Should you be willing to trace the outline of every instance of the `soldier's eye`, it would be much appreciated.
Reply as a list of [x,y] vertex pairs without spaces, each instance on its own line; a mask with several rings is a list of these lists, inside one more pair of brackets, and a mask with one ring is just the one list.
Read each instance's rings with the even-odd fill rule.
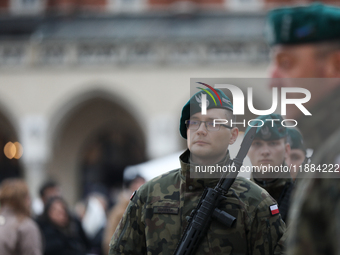
[[259,142],[254,141],[252,144],[252,146],[256,146],[258,147],[262,144]]
[[199,121],[193,120],[189,120],[188,122],[190,126],[198,126],[199,125]]

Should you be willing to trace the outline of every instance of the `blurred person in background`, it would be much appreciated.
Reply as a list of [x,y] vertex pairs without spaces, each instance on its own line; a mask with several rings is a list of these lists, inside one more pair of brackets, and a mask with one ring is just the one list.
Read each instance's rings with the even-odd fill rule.
[[[282,218],[286,223],[289,210],[289,206],[290,192],[293,187],[293,183],[289,172],[285,172],[282,167],[286,167],[287,166],[285,161],[290,152],[290,146],[287,140],[287,128],[281,125],[281,121],[283,120],[282,116],[278,114],[272,114],[268,115],[260,115],[252,125],[256,125],[259,121],[263,121],[263,126],[258,128],[257,129],[254,139],[247,154],[253,167],[257,167],[258,171],[252,171],[251,176],[251,180],[264,189],[277,201],[279,210]],[[271,171],[269,167],[280,169],[279,171]],[[246,133],[252,128],[248,126],[245,133]]]
[[[311,112],[312,116],[303,116],[299,109],[291,105],[287,110],[287,118],[295,118],[298,122],[298,127],[304,135],[306,145],[314,150],[312,162],[316,168],[327,166],[326,173],[313,172],[308,174],[310,178],[303,180],[297,185],[290,216],[290,232],[288,236],[288,254],[340,254],[340,186],[339,173],[333,173],[339,170],[338,165],[340,161],[340,119],[338,115],[340,111],[340,16],[340,8],[317,3],[308,6],[280,8],[269,12],[267,20],[267,39],[272,48],[271,68],[272,86],[277,87],[289,86],[307,88],[311,93],[311,99],[303,105]],[[291,80],[279,78],[329,78],[327,79],[301,80],[301,84],[292,84]],[[300,93],[291,93],[291,98],[302,98]]]
[[44,183],[43,184],[40,189],[39,192],[40,197],[44,205],[46,205],[47,202],[50,198],[55,197],[61,197],[61,191],[60,186],[56,181],[50,180]]
[[60,196],[61,196],[61,191],[60,186],[57,182],[52,180],[48,180],[42,184],[39,190],[40,201],[39,199],[34,200],[33,203],[33,209],[35,216],[39,216],[43,213],[44,207],[49,199],[53,197]]
[[[300,109],[293,104],[287,104],[287,113],[285,117],[288,119],[295,119],[298,123],[298,127],[303,135],[307,147],[315,150],[320,148],[327,138],[337,130],[340,125],[340,118],[334,118],[334,113],[340,111],[340,88],[339,84],[340,72],[340,33],[339,8],[318,4],[314,4],[307,7],[299,7],[283,8],[274,10],[269,13],[267,19],[267,40],[271,47],[271,61],[269,69],[271,80],[270,87],[297,87],[304,88],[310,91],[311,95],[311,99],[303,105],[313,116],[304,116]],[[295,99],[303,97],[302,93],[288,93],[289,99]],[[311,79],[313,78],[324,78],[322,79]]]
[[139,187],[145,183],[145,179],[141,176],[137,174],[137,175],[125,177],[123,181],[124,186],[122,190],[119,195],[118,202],[111,210],[108,217],[108,221],[104,233],[102,245],[103,254],[109,254],[109,245],[112,237],[125,211],[130,201],[131,196],[134,191],[138,190]]
[[48,180],[42,184],[39,190],[40,201],[40,205],[39,206],[36,202],[35,206],[33,203],[33,208],[36,222],[41,226],[40,222],[41,220],[43,225],[45,219],[43,216],[44,209],[47,203],[51,198],[56,197],[61,197],[61,191],[60,187],[58,183],[52,180]]
[[288,135],[287,137],[287,141],[290,145],[291,149],[289,154],[286,160],[286,162],[288,166],[292,165],[291,171],[290,173],[293,180],[295,180],[297,175],[300,171],[299,167],[306,161],[306,148],[305,148],[303,139],[302,135],[298,129],[294,127],[289,127],[291,128],[287,128]]
[[2,181],[0,187],[0,255],[42,255],[42,244],[41,235],[38,227],[34,221],[30,217],[30,211],[31,201],[27,185],[23,180],[17,179],[9,179]]
[[73,217],[69,211],[66,203],[62,197],[52,197],[47,202],[43,214],[38,222],[41,231],[43,236],[44,246],[44,255],[86,255],[89,248],[89,244],[86,236],[82,228],[80,221]]

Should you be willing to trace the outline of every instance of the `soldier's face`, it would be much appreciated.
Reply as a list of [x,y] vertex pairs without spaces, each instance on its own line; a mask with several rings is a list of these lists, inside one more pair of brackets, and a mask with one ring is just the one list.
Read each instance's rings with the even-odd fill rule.
[[318,58],[318,49],[315,45],[311,44],[303,44],[305,45],[291,46],[273,46],[271,53],[271,63],[269,69],[270,77],[273,78],[327,78],[327,67],[326,65],[327,59],[325,58],[322,59]]
[[[222,125],[218,131],[208,131],[202,122],[198,130],[187,130],[187,144],[189,149],[191,153],[191,158],[195,163],[208,165],[209,164],[215,164],[220,161],[224,158],[228,150],[228,146],[234,143],[238,135],[238,128],[229,129],[223,126]],[[190,120],[208,121],[212,121],[215,119],[226,119],[226,110],[222,109],[208,109],[206,115],[203,115],[199,112],[191,116]]]
[[278,140],[266,141],[255,138],[248,152],[248,156],[253,166],[280,166],[288,156],[290,151],[290,145],[284,141],[284,138]]
[[[295,87],[304,88],[310,91],[311,95],[311,99],[303,105],[308,109],[309,109],[332,90],[335,86],[331,80],[310,79],[296,79],[299,78],[337,78],[338,72],[336,66],[334,59],[335,53],[322,53],[326,49],[314,44],[303,44],[305,45],[291,46],[276,46],[272,48],[271,57],[271,63],[269,69],[269,75],[271,79],[270,87],[276,87],[280,89],[282,87]],[[287,118],[292,118],[294,119],[300,117],[301,111],[293,104],[287,104]],[[296,99],[305,97],[300,93],[289,93],[288,97],[292,99]]]

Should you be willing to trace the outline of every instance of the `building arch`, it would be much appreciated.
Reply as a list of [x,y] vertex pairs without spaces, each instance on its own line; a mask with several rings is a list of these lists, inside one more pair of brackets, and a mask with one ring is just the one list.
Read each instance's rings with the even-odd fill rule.
[[92,191],[100,191],[109,193],[114,188],[121,187],[122,183],[123,170],[128,165],[140,163],[146,160],[146,148],[145,135],[140,123],[131,111],[131,107],[114,94],[103,89],[94,89],[80,94],[69,100],[70,102],[60,109],[56,114],[56,118],[59,123],[51,122],[51,152],[51,156],[47,171],[47,176],[56,180],[61,183],[64,194],[67,194],[67,198],[70,203],[74,203],[78,199]]

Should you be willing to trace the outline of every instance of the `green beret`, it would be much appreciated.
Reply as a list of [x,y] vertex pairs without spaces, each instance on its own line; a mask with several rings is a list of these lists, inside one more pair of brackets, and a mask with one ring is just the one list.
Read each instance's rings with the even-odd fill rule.
[[[223,91],[219,89],[214,89],[210,86],[206,84],[200,83],[199,84],[205,85],[197,88],[201,90],[193,95],[187,103],[183,106],[180,122],[180,133],[183,138],[187,139],[187,130],[186,126],[185,121],[189,119],[191,115],[201,111],[201,102],[202,94],[207,94],[206,99],[207,97],[207,110],[213,108],[220,108],[229,110],[233,112],[233,106],[229,98],[225,95]],[[211,88],[205,88],[209,86]]]
[[291,149],[299,149],[305,152],[306,152],[306,150],[304,144],[302,135],[299,131],[299,130],[293,127],[289,128],[287,128],[287,134],[288,132],[287,141],[290,145]]
[[[255,138],[262,140],[268,141],[273,140],[278,140],[287,136],[287,128],[283,126],[282,125],[281,123],[283,119],[281,115],[277,114],[272,114],[268,115],[264,115],[260,116],[254,120],[253,119],[250,123],[251,126],[248,126],[245,132],[245,134],[249,131],[252,126],[261,125],[262,125],[261,127],[259,126],[256,131]],[[274,120],[276,121],[271,121]]]
[[271,46],[279,44],[288,45],[312,43],[340,39],[340,8],[339,8],[318,3],[307,6],[281,8],[270,11],[267,16],[266,25],[266,30],[265,32],[267,41]]

